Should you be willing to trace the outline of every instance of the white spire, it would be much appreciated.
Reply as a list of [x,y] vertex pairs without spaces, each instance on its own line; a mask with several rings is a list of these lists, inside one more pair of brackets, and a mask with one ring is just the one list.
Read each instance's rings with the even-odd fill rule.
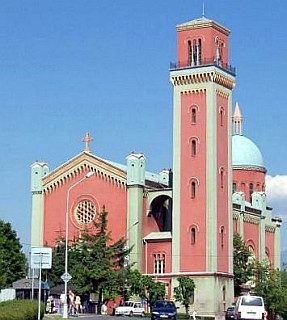
[[239,106],[238,102],[236,102],[236,104],[232,119],[233,127],[233,135],[242,135],[242,120],[243,120],[241,112]]

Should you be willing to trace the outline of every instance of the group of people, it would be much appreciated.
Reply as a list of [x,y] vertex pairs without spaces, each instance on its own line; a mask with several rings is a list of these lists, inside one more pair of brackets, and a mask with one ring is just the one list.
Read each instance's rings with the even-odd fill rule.
[[[63,313],[65,301],[65,293],[61,293],[59,301],[58,299],[54,299],[53,296],[49,296],[47,300],[46,307],[46,312],[51,314],[52,313],[57,313],[55,312]],[[80,296],[76,295],[72,290],[69,290],[68,295],[67,304],[68,302],[68,313],[72,315],[82,313],[83,311],[81,300]]]
[[74,294],[72,290],[69,290],[68,296],[69,298],[69,313],[73,315],[74,314],[82,313],[82,309],[81,300],[80,296]]

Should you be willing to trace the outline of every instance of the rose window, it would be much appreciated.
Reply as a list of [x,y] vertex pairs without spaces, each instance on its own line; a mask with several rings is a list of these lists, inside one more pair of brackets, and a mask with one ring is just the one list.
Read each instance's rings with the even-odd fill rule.
[[75,217],[78,223],[81,224],[88,224],[94,220],[96,213],[95,207],[93,202],[89,200],[82,200],[84,201],[80,201],[77,206],[75,212]]

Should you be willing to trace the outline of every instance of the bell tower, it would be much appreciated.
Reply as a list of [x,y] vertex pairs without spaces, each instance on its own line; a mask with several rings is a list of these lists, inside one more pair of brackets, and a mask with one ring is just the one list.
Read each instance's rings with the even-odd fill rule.
[[173,253],[172,268],[172,273],[188,275],[193,279],[196,285],[195,298],[195,308],[198,313],[204,312],[212,316],[224,310],[232,301],[233,296],[232,225],[232,212],[231,143],[232,125],[231,121],[232,99],[232,91],[235,85],[235,70],[229,66],[228,53],[228,38],[230,31],[216,22],[203,17],[177,26],[177,46],[178,60],[176,64],[171,64],[170,79],[174,87],[173,148],[173,212],[172,249]]

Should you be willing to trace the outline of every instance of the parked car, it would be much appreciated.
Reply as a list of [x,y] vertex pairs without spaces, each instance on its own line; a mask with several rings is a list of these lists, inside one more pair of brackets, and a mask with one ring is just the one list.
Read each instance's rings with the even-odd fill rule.
[[167,319],[176,320],[177,316],[177,309],[173,301],[169,301],[159,300],[152,305],[151,310],[151,320],[163,319]]
[[232,306],[228,307],[225,313],[225,319],[228,320],[233,320],[235,315],[234,310],[235,312],[235,306]]
[[140,302],[130,301],[125,301],[123,305],[116,308],[115,311],[115,315],[119,316],[122,315],[132,316],[137,315],[144,317],[145,316],[145,312],[143,307],[141,303]]
[[265,319],[266,315],[263,298],[259,296],[256,296],[246,295],[244,296],[239,296],[237,300],[235,306],[234,315],[235,313],[235,320],[244,320],[242,319],[258,320]]

